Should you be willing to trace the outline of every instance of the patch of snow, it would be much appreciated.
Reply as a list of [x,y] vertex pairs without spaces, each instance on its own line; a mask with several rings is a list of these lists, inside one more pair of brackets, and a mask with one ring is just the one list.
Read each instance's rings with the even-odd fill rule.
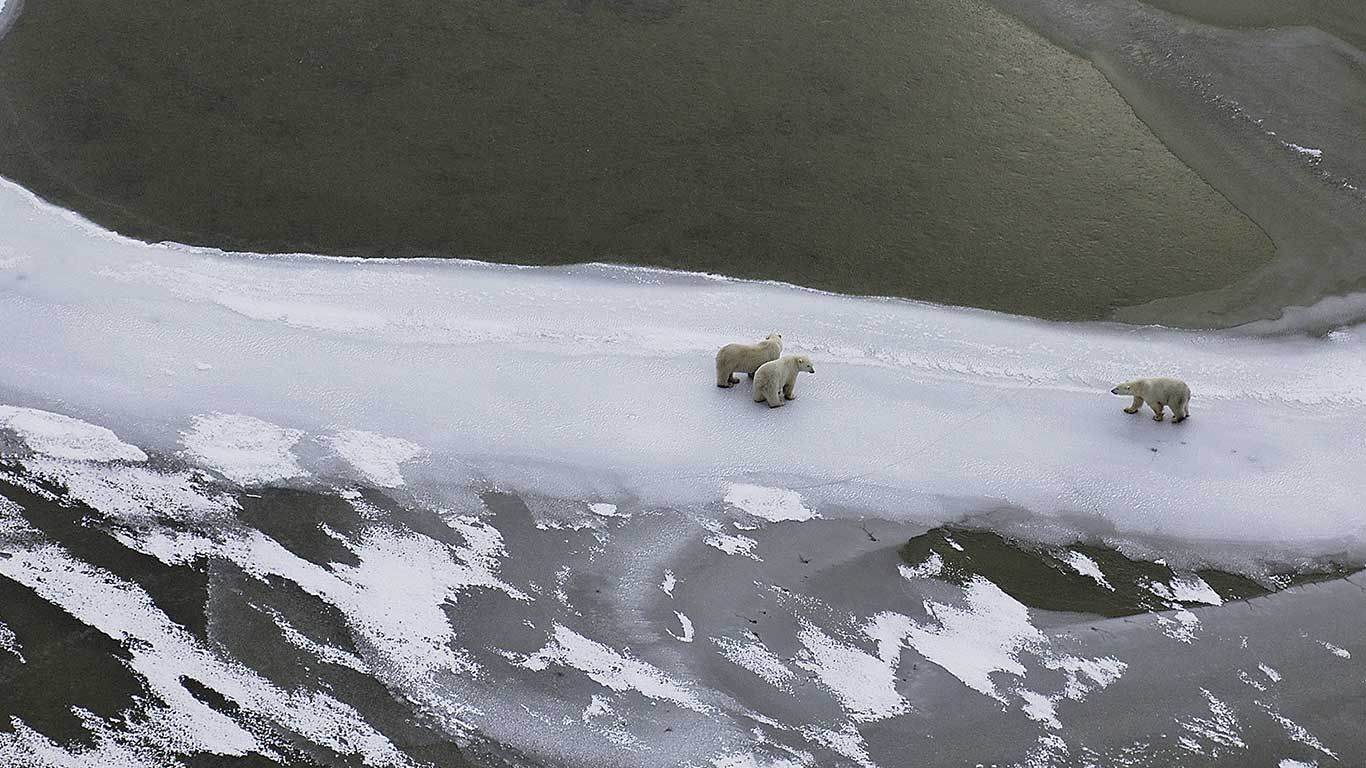
[[810,623],[802,620],[797,636],[805,649],[793,660],[797,666],[815,674],[822,684],[832,693],[852,719],[859,722],[868,722],[890,718],[909,710],[909,704],[895,689],[895,666],[884,659],[852,646],[841,643]]
[[367,481],[382,488],[394,488],[403,486],[405,482],[400,470],[400,465],[420,455],[423,449],[409,441],[372,432],[357,430],[348,430],[322,439],[332,450],[354,468]]
[[998,692],[989,675],[997,671],[1023,677],[1025,669],[1017,657],[1021,649],[1044,642],[1045,636],[1030,622],[1027,608],[981,576],[974,576],[964,590],[965,607],[925,601],[926,610],[938,623],[925,625],[913,622],[907,626],[906,642],[927,659],[948,671],[970,688],[1005,703],[1005,697]]
[[671,598],[674,596],[673,591],[677,583],[676,579],[672,570],[665,569],[663,579],[660,585],[660,589],[664,592]]
[[944,537],[945,541],[954,549],[960,552],[964,552],[964,548],[959,544],[949,535],[945,534]]
[[1059,730],[1062,726],[1056,715],[1056,700],[1037,692],[1023,688],[1017,688],[1016,693],[1024,700],[1023,711],[1032,720],[1042,723],[1047,727]]
[[725,502],[754,516],[773,522],[809,520],[816,516],[814,512],[806,507],[800,494],[795,491],[747,484],[730,484],[724,498]]
[[1351,653],[1347,650],[1326,641],[1320,641],[1320,643],[1324,648],[1340,658],[1347,659],[1351,659]]
[[629,513],[621,513],[615,504],[607,503],[590,503],[587,505],[591,513],[604,517],[617,517],[630,518]]
[[1329,749],[1304,727],[1289,718],[1282,715],[1266,703],[1258,701],[1258,703],[1270,717],[1282,726],[1286,733],[1292,740],[1317,750],[1336,760],[1338,756],[1335,752]]
[[309,653],[322,661],[346,667],[362,674],[370,674],[371,670],[363,660],[354,654],[316,641],[301,632],[289,622],[285,618],[279,611],[267,607],[265,610],[289,643],[302,650]]
[[1305,155],[1315,160],[1321,159],[1323,153],[1321,149],[1306,147],[1293,143],[1281,141],[1282,145],[1288,149],[1300,154]]
[[1258,663],[1259,668],[1263,673],[1269,679],[1274,683],[1280,682],[1282,678],[1279,672],[1265,664]]
[[725,637],[717,637],[712,639],[726,659],[758,676],[774,688],[786,692],[791,692],[791,684],[796,675],[784,663],[781,659],[757,639],[744,642]]
[[195,417],[189,430],[182,435],[182,442],[189,454],[240,485],[262,484],[301,476],[304,472],[291,452],[292,447],[305,435],[301,430],[284,428],[247,415],[215,413]]
[[20,663],[27,663],[22,654],[21,646],[14,632],[2,621],[0,621],[0,651],[5,651],[10,653],[17,657]]
[[0,405],[0,426],[16,433],[33,452],[61,459],[93,461],[100,462],[123,461],[142,462],[148,457],[141,449],[123,442],[109,429],[55,413],[36,409]]
[[815,744],[822,746],[864,768],[877,768],[868,753],[868,746],[854,723],[846,722],[841,724],[839,731],[812,725],[803,726],[801,730],[803,737]]
[[670,629],[669,634],[676,639],[685,643],[691,643],[694,638],[694,628],[690,619],[683,613],[679,611],[673,611],[681,624],[681,634],[674,634]]
[[1091,578],[1099,585],[1113,592],[1115,588],[1108,582],[1098,564],[1095,560],[1080,552],[1072,550],[1066,550],[1059,556],[1062,560],[1080,574]]
[[740,555],[758,561],[763,560],[752,552],[758,542],[754,539],[747,536],[730,534],[725,532],[719,523],[712,521],[704,521],[703,524],[711,533],[704,538],[704,543],[722,551],[729,555]]
[[1283,758],[1278,764],[1278,768],[1318,768],[1317,761],[1312,761],[1306,762],[1288,758]]
[[1241,738],[1241,728],[1231,708],[1206,689],[1200,688],[1209,706],[1210,717],[1193,716],[1183,721],[1177,720],[1182,728],[1197,738],[1203,739],[1213,745],[1211,755],[1217,757],[1220,749],[1246,749],[1247,745]]
[[914,581],[918,579],[939,577],[943,572],[944,562],[938,552],[931,550],[927,558],[916,566],[910,566],[904,563],[898,563],[898,571],[903,578]]
[[1165,635],[1171,638],[1187,644],[1192,643],[1200,624],[1198,618],[1189,611],[1183,609],[1173,612],[1171,619],[1161,614],[1155,615],[1155,620]]
[[537,671],[545,670],[552,664],[578,669],[594,681],[614,691],[634,690],[651,699],[670,701],[699,713],[709,713],[714,709],[701,701],[693,691],[650,664],[633,658],[581,635],[556,622],[549,642],[540,650],[520,661],[520,666]]
[[1170,583],[1170,591],[1175,600],[1182,602],[1196,602],[1211,605],[1222,605],[1224,601],[1210,585],[1197,575],[1192,574],[1187,576],[1175,576]]

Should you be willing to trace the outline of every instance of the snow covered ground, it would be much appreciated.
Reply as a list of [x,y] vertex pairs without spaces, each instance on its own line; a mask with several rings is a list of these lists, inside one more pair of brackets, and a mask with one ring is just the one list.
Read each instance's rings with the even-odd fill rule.
[[[364,262],[312,257],[263,258],[175,246],[150,246],[109,235],[5,182],[0,190],[0,325],[6,329],[0,403],[48,409],[108,427],[144,450],[180,454],[237,482],[342,474],[396,484],[405,478],[456,483],[478,478],[510,490],[594,501],[631,497],[655,505],[720,502],[736,484],[783,488],[812,510],[835,507],[931,523],[992,507],[1084,520],[1125,533],[1274,543],[1360,554],[1365,526],[1357,476],[1366,443],[1366,332],[1348,327],[1323,338],[1266,338],[1091,324],[1069,325],[900,301],[832,296],[792,287],[599,266],[554,270],[424,261]],[[788,352],[808,352],[821,364],[798,383],[798,400],[774,412],[751,402],[745,387],[722,391],[709,383],[711,356],[724,341],[757,339],[772,330],[784,331]],[[1192,386],[1191,420],[1178,426],[1120,412],[1128,402],[1107,393],[1116,382],[1143,375],[1179,375]]]
[[[468,263],[255,256],[122,240],[0,181],[0,460],[1,577],[123,649],[114,664],[140,681],[103,719],[81,693],[56,708],[77,716],[87,738],[61,740],[39,710],[0,728],[0,761],[20,765],[170,765],[178,754],[261,754],[274,761],[348,759],[371,765],[444,764],[425,728],[494,764],[765,766],[955,764],[965,755],[1012,765],[1142,765],[1142,755],[1244,760],[1250,751],[1323,764],[1365,744],[1338,699],[1360,674],[1362,590],[1350,580],[1229,604],[1190,568],[1213,563],[1263,579],[1265,562],[1361,561],[1366,524],[1358,479],[1366,446],[1366,332],[1350,327],[1316,338],[1062,324],[899,301],[826,295],[799,288],[621,268],[524,269]],[[1105,621],[1033,610],[989,578],[947,564],[974,553],[950,536],[921,563],[903,562],[898,547],[934,524],[964,520],[1057,545],[1087,538],[1123,543],[1184,571],[1145,587],[1163,613]],[[776,331],[818,362],[789,405],[775,411],[713,384],[712,354],[723,343]],[[1178,426],[1124,413],[1112,385],[1138,375],[1178,375],[1192,384],[1191,420]],[[0,608],[0,674],[54,663],[28,615]],[[1121,575],[1079,551],[1057,550],[1058,570],[1090,588],[1115,591]]]

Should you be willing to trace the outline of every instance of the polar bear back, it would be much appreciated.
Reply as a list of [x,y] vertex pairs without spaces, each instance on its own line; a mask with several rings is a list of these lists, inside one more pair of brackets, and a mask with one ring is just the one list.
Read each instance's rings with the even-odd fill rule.
[[780,358],[782,350],[782,337],[775,334],[756,344],[733,343],[724,345],[718,352],[716,358],[718,371],[733,372],[740,372],[753,375],[763,364]]
[[1130,384],[1132,394],[1150,402],[1170,403],[1183,402],[1190,398],[1190,390],[1187,384],[1179,379],[1168,377],[1154,377],[1133,380]]

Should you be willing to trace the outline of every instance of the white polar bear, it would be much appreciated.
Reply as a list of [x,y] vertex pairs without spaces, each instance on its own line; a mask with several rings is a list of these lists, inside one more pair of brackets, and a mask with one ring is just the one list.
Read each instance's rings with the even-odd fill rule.
[[716,382],[718,387],[729,388],[739,382],[739,378],[733,375],[737,371],[745,373],[752,377],[760,366],[780,357],[782,349],[782,334],[773,332],[757,344],[734,343],[723,346],[716,355]]
[[1171,408],[1174,424],[1189,418],[1188,405],[1191,395],[1188,385],[1179,379],[1164,377],[1138,379],[1120,384],[1111,390],[1112,394],[1133,396],[1133,400],[1130,406],[1123,410],[1127,413],[1136,413],[1146,402],[1154,412],[1154,421],[1164,420],[1164,406]]
[[795,400],[794,388],[799,370],[814,374],[814,370],[810,358],[804,355],[790,355],[762,364],[753,375],[753,402],[767,402],[770,407],[779,407],[785,404],[785,400]]

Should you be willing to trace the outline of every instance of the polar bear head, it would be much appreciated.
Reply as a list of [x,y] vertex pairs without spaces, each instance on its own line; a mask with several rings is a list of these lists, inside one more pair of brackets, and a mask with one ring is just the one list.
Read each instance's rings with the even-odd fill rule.
[[794,363],[797,370],[814,374],[814,368],[810,358],[804,355],[800,355],[795,357]]
[[1133,382],[1126,382],[1118,385],[1111,390],[1111,393],[1117,395],[1133,395]]
[[782,333],[770,333],[764,340],[766,342],[771,343],[775,343],[781,344],[783,340]]

